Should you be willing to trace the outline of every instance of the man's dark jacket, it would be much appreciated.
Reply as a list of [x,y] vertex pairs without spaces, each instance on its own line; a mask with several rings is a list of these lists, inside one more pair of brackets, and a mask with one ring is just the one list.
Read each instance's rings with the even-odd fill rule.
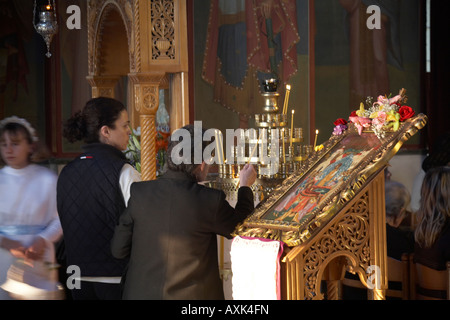
[[253,193],[249,187],[240,187],[238,193],[238,200],[235,208],[230,206],[223,191],[212,189],[199,184],[183,172],[168,171],[165,175],[154,181],[137,182],[132,184],[130,201],[116,228],[112,243],[113,256],[120,258],[131,257],[124,285],[123,299],[224,299],[223,287],[219,275],[218,263],[217,234],[230,238],[237,224],[242,221],[254,210]]

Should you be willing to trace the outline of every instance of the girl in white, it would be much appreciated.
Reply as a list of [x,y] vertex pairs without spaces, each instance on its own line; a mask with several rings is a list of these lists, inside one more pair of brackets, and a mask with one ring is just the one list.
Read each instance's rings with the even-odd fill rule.
[[[13,116],[0,121],[0,144],[1,158],[6,165],[0,169],[0,284],[5,289],[10,289],[4,286],[9,268],[18,259],[22,259],[30,266],[36,267],[45,263],[55,263],[54,243],[62,236],[62,230],[57,212],[56,201],[56,191],[57,175],[47,168],[32,163],[31,157],[35,150],[37,139],[35,131],[26,120]],[[10,299],[9,293],[0,288],[0,299]]]

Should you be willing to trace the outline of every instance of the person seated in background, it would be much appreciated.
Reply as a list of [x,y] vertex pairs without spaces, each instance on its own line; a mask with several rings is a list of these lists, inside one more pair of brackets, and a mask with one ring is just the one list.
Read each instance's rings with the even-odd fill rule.
[[413,232],[409,230],[404,230],[400,227],[403,221],[407,217],[409,213],[407,209],[411,198],[409,193],[405,186],[397,181],[390,180],[385,182],[385,200],[386,222],[387,253],[388,257],[400,260],[403,253],[412,253],[414,249],[414,239]]
[[414,233],[415,238],[414,261],[433,269],[438,270],[446,270],[446,262],[450,261],[450,166],[443,166],[429,169],[426,174],[422,186],[420,207],[417,213],[417,219],[418,223]]
[[420,197],[421,189],[424,177],[427,171],[432,168],[443,166],[450,166],[450,131],[447,131],[438,138],[433,144],[427,157],[423,160],[420,172],[415,177],[412,190],[411,209],[414,214],[419,210],[420,206]]
[[[390,179],[390,173],[386,167],[385,172],[385,201],[386,223],[387,256],[400,261],[403,253],[412,253],[414,250],[414,235],[412,231],[403,229],[401,225],[405,218],[407,218],[409,213],[407,209],[410,203],[410,195],[406,187],[402,184],[396,181]],[[346,300],[367,300],[367,289],[357,288],[343,285],[343,298]],[[359,280],[359,276],[346,271],[345,278],[355,280]]]

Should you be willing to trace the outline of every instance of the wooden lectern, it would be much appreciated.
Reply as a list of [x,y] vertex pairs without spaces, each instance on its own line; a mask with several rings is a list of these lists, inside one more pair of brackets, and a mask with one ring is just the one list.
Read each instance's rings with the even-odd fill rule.
[[384,179],[384,170],[389,161],[398,151],[405,141],[425,126],[427,119],[425,115],[420,114],[402,123],[397,132],[389,132],[383,137],[378,137],[372,132],[359,133],[353,125],[341,135],[332,137],[324,144],[324,148],[309,158],[299,172],[289,177],[263,202],[258,205],[254,213],[243,222],[235,231],[234,236],[281,241],[284,245],[279,278],[281,285],[281,298],[290,300],[317,299],[340,299],[340,282],[346,270],[358,274],[362,283],[369,288],[373,299],[378,300],[384,299],[387,286],[387,268]]

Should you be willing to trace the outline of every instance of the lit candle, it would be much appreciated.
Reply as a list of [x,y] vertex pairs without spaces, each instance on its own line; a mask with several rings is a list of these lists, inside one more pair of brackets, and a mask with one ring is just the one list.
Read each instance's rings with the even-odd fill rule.
[[291,89],[290,85],[286,85],[286,91],[284,103],[283,108],[283,114],[286,114],[287,112],[288,103],[290,92],[290,87]]
[[291,130],[290,145],[292,149],[293,139],[293,135],[294,129],[293,131],[294,116],[295,110],[292,110],[291,121]]
[[318,136],[319,130],[316,130],[315,134],[314,149],[315,150],[317,142],[317,138]]

